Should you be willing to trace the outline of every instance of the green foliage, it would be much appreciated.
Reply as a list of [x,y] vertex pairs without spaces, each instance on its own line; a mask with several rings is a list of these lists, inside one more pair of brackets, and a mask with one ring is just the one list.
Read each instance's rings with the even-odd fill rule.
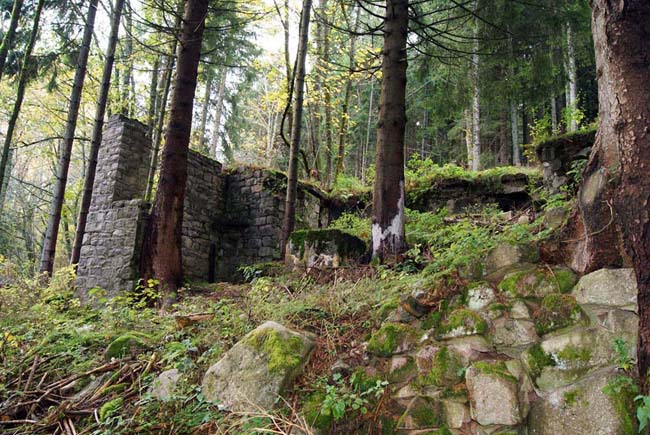
[[518,382],[517,378],[509,371],[505,363],[502,361],[491,362],[487,361],[479,361],[474,363],[471,367],[475,369],[484,374],[486,374],[500,377],[514,383]]
[[625,371],[625,372],[629,372],[633,368],[634,364],[634,359],[630,353],[630,347],[626,340],[622,338],[615,338],[613,345],[613,347],[615,354],[615,363],[617,367]]
[[539,308],[534,314],[536,327],[538,334],[542,335],[574,324],[580,320],[582,312],[574,297],[569,295],[553,293],[544,297]]
[[544,367],[556,365],[555,361],[551,355],[546,353],[538,342],[530,347],[526,353],[526,364],[528,365],[532,378],[535,379],[539,377]]
[[464,369],[457,355],[446,347],[441,347],[435,354],[431,362],[431,369],[425,374],[416,380],[416,384],[420,386],[427,386],[431,385],[439,387],[448,386],[452,386],[461,381],[464,374]]
[[461,308],[452,312],[443,322],[440,328],[440,333],[444,334],[459,329],[463,329],[468,334],[484,334],[487,330],[487,323],[479,314],[471,310],[463,308]]
[[330,196],[345,199],[357,196],[369,195],[371,191],[371,186],[363,183],[357,177],[343,175],[341,174],[337,179],[330,192]]
[[638,432],[641,433],[647,428],[650,422],[650,396],[639,395],[634,398],[635,402],[638,402],[636,413],[638,424]]
[[345,212],[338,218],[329,225],[329,228],[336,229],[355,236],[364,241],[370,241],[371,237],[371,222],[370,218],[362,217],[355,213]]
[[268,359],[267,367],[270,372],[285,370],[292,370],[296,368],[300,365],[304,351],[304,344],[301,338],[296,336],[284,337],[276,330],[272,328],[267,328],[258,331],[246,339],[244,343],[258,350],[262,350]]
[[358,372],[354,372],[348,380],[344,379],[341,375],[337,373],[333,375],[333,384],[325,386],[325,396],[321,406],[321,414],[325,416],[331,416],[336,420],[340,420],[344,418],[351,418],[353,413],[366,414],[371,400],[376,400],[383,396],[388,381],[376,380],[373,385],[368,386],[363,376]]
[[410,326],[398,323],[384,323],[379,330],[372,335],[368,343],[367,350],[373,354],[384,357],[390,357],[397,348],[403,341],[413,339],[415,333]]
[[638,433],[642,433],[646,428],[647,424],[650,420],[650,398],[646,399],[647,396],[636,396],[639,390],[633,378],[621,374],[610,379],[603,389],[603,391],[610,399],[618,415],[620,423],[622,427],[622,433],[631,434],[636,432],[636,425],[633,419],[635,402],[639,402],[636,408],[636,413],[639,426]]

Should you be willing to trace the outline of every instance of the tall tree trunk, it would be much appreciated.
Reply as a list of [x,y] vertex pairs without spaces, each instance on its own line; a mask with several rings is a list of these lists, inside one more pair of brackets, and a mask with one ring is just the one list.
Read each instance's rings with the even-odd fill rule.
[[1,45],[0,46],[0,81],[3,74],[7,56],[9,51],[12,47],[16,29],[21,13],[23,2],[23,0],[14,0],[9,27],[4,33]]
[[474,48],[472,58],[472,84],[473,88],[472,105],[472,165],[471,169],[474,171],[478,171],[481,166],[480,162],[481,146],[481,132],[480,125],[481,121],[480,116],[480,90],[479,61],[480,63],[479,52],[480,47],[479,38],[478,21],[475,25],[474,36]]
[[374,98],[374,81],[372,77],[370,79],[370,94],[369,101],[368,116],[366,130],[366,137],[362,152],[362,157],[361,178],[363,184],[366,180],[367,155],[369,150],[370,136],[372,123],[372,119]]
[[148,136],[153,139],[153,133],[155,126],[155,122],[157,109],[158,97],[158,80],[160,71],[160,56],[156,55],[151,76],[150,88],[149,97],[149,105],[147,115]]
[[295,76],[295,99],[293,105],[291,139],[288,170],[287,173],[287,187],[283,222],[281,246],[281,258],[284,258],[286,253],[286,245],[290,235],[294,231],[298,175],[298,156],[301,144],[301,134],[305,79],[305,67],[308,47],[309,27],[311,12],[312,0],[303,0],[299,32],[299,38]]
[[[332,183],[332,160],[333,148],[332,125],[332,100],[331,87],[328,81],[326,79],[323,85],[324,93],[323,98],[324,102],[325,120],[324,128],[325,132],[326,169],[324,189],[329,189]],[[323,64],[328,65],[330,58],[330,33],[329,29],[324,36],[323,53]]]
[[79,212],[70,262],[71,265],[77,264],[80,258],[80,254],[93,192],[93,188],[96,172],[98,154],[102,139],[104,120],[110,87],[116,48],[119,30],[119,25],[122,11],[125,0],[117,0],[114,7],[111,24],[111,30],[106,51],[99,96],[96,108],[89,155],[84,182],[82,194],[81,204]]
[[464,128],[465,136],[464,134],[467,156],[467,168],[471,170],[474,166],[473,162],[474,158],[473,151],[473,144],[472,140],[473,136],[473,124],[471,115],[469,109],[465,109],[464,114],[464,118],[465,130]]
[[[584,232],[590,240],[592,249],[609,252],[604,259],[617,265],[615,249],[618,245],[610,205],[616,210],[616,221],[625,251],[633,263],[638,285],[639,334],[638,350],[640,379],[647,395],[648,372],[650,360],[650,215],[648,205],[650,194],[650,178],[647,173],[650,166],[650,93],[646,92],[650,79],[650,2],[642,1],[613,2],[605,0],[592,0],[592,29],[594,38],[599,94],[599,126],[596,141],[588,162],[579,198],[579,209],[584,225]],[[592,220],[593,213],[600,213],[598,221]]]
[[205,67],[207,68],[206,75],[205,91],[204,93],[203,104],[200,122],[198,132],[198,149],[202,152],[206,152],[205,145],[205,135],[206,131],[207,117],[210,105],[210,97],[213,79],[213,70],[208,66]]
[[568,131],[577,131],[577,124],[574,113],[577,108],[578,101],[577,100],[577,77],[576,66],[575,47],[573,39],[573,33],[571,23],[567,21],[566,25],[567,43],[567,69],[568,80],[567,84],[569,92],[567,96],[567,105],[570,110],[571,116],[568,127]]
[[408,0],[386,0],[386,15],[384,23],[384,38],[381,93],[377,135],[376,170],[373,198],[373,213],[372,224],[373,256],[381,259],[403,252],[406,248],[404,224],[405,191],[404,178],[404,144],[405,146],[407,59],[406,47],[408,28]]
[[177,39],[175,37],[171,53],[167,58],[164,72],[162,77],[160,93],[160,107],[158,113],[154,134],[152,139],[153,147],[151,160],[147,180],[147,188],[145,194],[145,201],[150,202],[152,198],[154,181],[158,163],[158,159],[162,138],[168,98],[171,86],[172,76],[175,64],[176,56]]
[[512,162],[514,166],[520,166],[521,164],[520,152],[519,141],[519,131],[518,112],[514,100],[510,100],[510,117],[511,127],[512,149],[512,156],[513,154]]
[[[10,119],[9,119],[1,156],[0,161],[0,200],[4,197],[3,191],[9,183],[5,183],[5,175],[10,174],[9,157],[10,146],[13,139],[13,135],[22,104],[29,74],[29,69],[33,66],[30,58],[35,45],[39,30],[40,18],[44,3],[44,0],[39,0],[35,10],[31,35],[24,54],[19,76],[19,81],[16,93],[16,98]],[[4,204],[0,201],[0,212]]]
[[[353,34],[350,39],[349,60],[349,68],[346,80],[340,125],[339,136],[338,152],[334,178],[335,182],[338,177],[343,171],[345,152],[345,145],[347,138],[349,119],[349,106],[350,96],[352,89],[352,76],[355,69],[356,44],[357,36]],[[358,9],[353,29],[356,33],[358,27],[360,15]]]
[[499,151],[499,155],[498,162],[500,166],[504,166],[508,164],[507,151],[508,145],[507,136],[507,132],[508,116],[507,109],[503,109],[501,112],[500,123],[500,132]]
[[40,271],[51,275],[53,270],[59,227],[67,182],[72,150],[84,83],[87,70],[87,65],[93,33],[98,0],[90,0],[88,11],[85,23],[81,48],[78,56],[73,85],[70,96],[70,104],[63,139],[63,144],[58,165],[55,187],[45,234],[41,258]]
[[125,34],[124,46],[122,52],[125,63],[122,79],[122,114],[128,117],[132,116],[134,108],[133,99],[133,91],[132,87],[133,81],[133,40],[132,33],[133,29],[132,24],[132,8],[129,1],[127,1],[124,15],[125,21]]
[[188,0],[186,3],[178,54],[178,62],[166,135],[159,181],[151,218],[149,231],[145,234],[143,261],[143,276],[158,279],[162,290],[168,300],[175,297],[175,292],[182,284],[183,277],[181,248],[183,215],[187,176],[187,160],[192,123],[193,108],[205,21],[208,8],[208,0]]
[[550,132],[554,135],[558,133],[557,107],[557,104],[555,96],[552,96],[550,100],[551,108],[551,126],[552,132]]
[[213,122],[213,129],[211,141],[211,155],[214,159],[218,159],[219,140],[220,136],[219,133],[223,111],[223,108],[225,97],[227,74],[227,70],[225,66],[221,68],[221,70],[218,87],[217,98],[215,105],[215,114]]

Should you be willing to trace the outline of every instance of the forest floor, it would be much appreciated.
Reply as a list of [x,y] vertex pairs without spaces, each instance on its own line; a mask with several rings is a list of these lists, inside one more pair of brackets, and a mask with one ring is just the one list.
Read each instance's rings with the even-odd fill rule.
[[[13,277],[11,286],[0,287],[0,434],[58,433],[63,434],[134,434],[138,433],[211,434],[289,433],[287,428],[296,425],[309,397],[331,391],[332,381],[330,369],[342,356],[352,367],[364,361],[363,345],[390,312],[400,304],[401,297],[419,289],[431,294],[432,299],[447,297],[466,283],[459,273],[500,243],[536,243],[552,234],[544,222],[544,206],[507,214],[490,204],[453,216],[443,210],[437,213],[408,211],[407,234],[410,250],[394,264],[356,266],[337,269],[287,270],[282,264],[243,267],[244,283],[189,283],[180,293],[178,302],[163,312],[156,306],[160,296],[150,282],[132,293],[104,302],[101,292],[94,293],[97,307],[81,305],[74,292],[74,271],[68,268],[58,271],[46,287],[37,279],[24,278],[6,259],[1,264],[3,275]],[[200,386],[203,373],[247,333],[268,319],[316,334],[316,348],[303,372],[287,395],[285,406],[272,413],[225,413],[203,399]],[[151,385],[161,371],[174,367],[188,374],[180,388],[169,400],[160,401],[151,396]],[[357,235],[367,234],[368,219],[346,214],[333,226]],[[364,415],[357,409],[348,408],[346,418],[374,419],[382,413],[382,399],[366,403]],[[554,198],[546,207],[568,206],[568,202]]]

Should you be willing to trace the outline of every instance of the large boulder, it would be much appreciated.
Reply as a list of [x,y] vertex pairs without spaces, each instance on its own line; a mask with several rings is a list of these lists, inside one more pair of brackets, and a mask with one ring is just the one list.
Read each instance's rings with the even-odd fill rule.
[[518,379],[508,369],[504,362],[496,362],[480,361],[469,367],[466,373],[467,388],[470,400],[471,417],[481,425],[498,425],[515,426],[522,422],[522,417],[518,397]]
[[622,391],[614,394],[608,394],[608,385],[617,375],[616,370],[606,367],[575,383],[549,393],[535,402],[532,406],[528,421],[528,435],[588,434],[609,435],[627,435],[635,433],[634,424],[629,413],[629,392]]
[[522,263],[536,263],[539,259],[539,252],[536,246],[530,245],[515,245],[506,243],[497,246],[490,251],[486,257],[483,271],[489,281],[494,282],[498,282],[510,271],[514,268],[520,267]]
[[637,291],[636,278],[633,269],[601,269],[586,275],[581,278],[572,293],[579,304],[592,305],[597,305],[618,308],[636,312],[637,310]]
[[215,364],[204,375],[202,386],[203,394],[208,401],[218,404],[221,408],[233,411],[269,410],[276,404],[280,395],[291,383],[303,368],[314,346],[313,340],[301,333],[289,329],[275,322],[266,322],[248,334],[236,344]]
[[[494,331],[492,335],[492,340],[497,349],[509,354],[510,355],[518,354],[517,350],[521,351],[525,347],[540,340],[536,332],[534,323],[528,320],[514,319],[502,317],[494,321]],[[514,352],[507,352],[511,350]]]

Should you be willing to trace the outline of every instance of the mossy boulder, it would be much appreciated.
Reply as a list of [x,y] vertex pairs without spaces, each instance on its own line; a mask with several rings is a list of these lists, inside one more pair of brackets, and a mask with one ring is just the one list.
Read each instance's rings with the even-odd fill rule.
[[275,322],[266,322],[248,334],[236,344],[215,364],[205,374],[202,383],[202,391],[207,401],[215,403],[221,407],[233,411],[244,411],[254,409],[269,410],[275,405],[283,391],[290,385],[307,361],[314,344],[311,338],[304,334],[289,329]]
[[109,344],[104,353],[105,359],[110,360],[113,358],[119,359],[131,355],[135,355],[142,352],[146,349],[147,345],[145,340],[146,336],[135,332],[124,334],[115,339]]
[[431,398],[422,396],[418,396],[411,399],[404,412],[400,418],[397,427],[401,430],[420,430],[436,428],[442,426],[442,410],[440,402]]
[[488,329],[487,321],[479,314],[471,310],[465,308],[461,308],[451,312],[440,326],[439,331],[440,338],[445,339],[474,335],[480,335],[486,333]]
[[528,269],[518,270],[507,274],[498,286],[499,290],[505,293],[511,297],[536,298],[542,298],[553,293],[566,293],[570,291],[577,281],[577,277],[570,269],[563,267],[557,267],[550,269],[546,268]]
[[488,307],[495,300],[496,296],[494,289],[489,284],[482,282],[478,282],[468,286],[467,295],[467,306],[470,310],[477,311],[482,311]]
[[621,394],[610,395],[606,393],[607,387],[618,375],[614,369],[605,368],[591,374],[570,385],[554,390],[543,396],[532,405],[528,421],[528,434],[533,435],[588,434],[630,435],[637,432],[630,412],[633,405],[629,395]]
[[583,312],[573,296],[563,294],[553,293],[544,297],[539,307],[535,312],[534,315],[537,332],[541,335],[576,324],[583,319]]
[[398,323],[387,323],[382,324],[379,330],[373,333],[367,345],[367,351],[374,355],[382,357],[389,357],[394,354],[400,354],[412,349],[421,334],[414,328],[406,324]]
[[352,235],[336,229],[322,229],[320,230],[302,230],[294,231],[289,238],[288,257],[294,266],[301,265],[309,269],[313,267],[337,267],[362,260],[368,247],[364,241]]
[[494,330],[491,335],[492,341],[497,349],[512,356],[519,353],[523,348],[539,341],[539,337],[536,332],[535,325],[532,321],[502,317],[493,321],[493,326]]

